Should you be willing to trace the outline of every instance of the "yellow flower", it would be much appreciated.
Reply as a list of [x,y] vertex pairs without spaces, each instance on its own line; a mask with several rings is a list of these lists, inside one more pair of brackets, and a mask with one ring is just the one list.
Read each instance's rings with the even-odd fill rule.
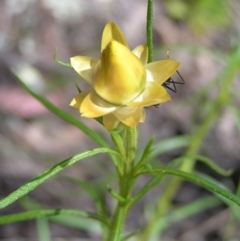
[[78,94],[69,105],[79,109],[82,117],[92,118],[103,117],[103,124],[107,129],[111,129],[121,122],[128,126],[132,127],[136,126],[139,122],[144,122],[145,114],[144,107],[155,105],[169,101],[171,99],[165,88],[161,85],[175,73],[179,65],[177,61],[169,59],[157,61],[147,64],[148,50],[146,45],[137,46],[132,52],[129,48],[124,36],[118,26],[114,22],[109,22],[105,27],[103,33],[101,47],[101,56],[99,60],[90,57],[82,56],[76,56],[71,58],[71,65],[84,79],[90,86],[90,88]]

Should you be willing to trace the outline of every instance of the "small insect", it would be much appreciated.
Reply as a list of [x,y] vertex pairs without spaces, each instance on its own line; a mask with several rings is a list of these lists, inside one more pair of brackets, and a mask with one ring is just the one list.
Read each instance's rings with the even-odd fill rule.
[[175,94],[177,91],[176,85],[179,84],[185,84],[185,82],[183,78],[177,70],[177,73],[179,76],[181,80],[181,82],[177,81],[174,81],[172,77],[171,77],[164,83],[163,84],[164,87],[174,92]]
[[[177,91],[176,85],[179,84],[185,84],[185,82],[183,78],[178,71],[176,71],[179,76],[181,80],[181,82],[174,81],[172,77],[171,77],[162,85],[166,88],[174,92],[175,94]],[[168,49],[166,53],[168,60],[170,55],[169,56],[170,49]]]
[[[184,84],[185,84],[185,82],[183,78],[179,72],[180,71],[176,71],[179,76],[181,81],[180,82],[178,81],[174,81],[172,77],[171,77],[165,81],[162,85],[163,86],[168,89],[174,92],[175,93],[177,92],[177,88],[176,85],[181,84],[179,85]],[[145,108],[153,107],[158,108],[159,106],[159,104],[155,104],[157,105],[153,105]],[[169,50],[170,52],[169,48],[166,54],[168,59],[169,59]]]

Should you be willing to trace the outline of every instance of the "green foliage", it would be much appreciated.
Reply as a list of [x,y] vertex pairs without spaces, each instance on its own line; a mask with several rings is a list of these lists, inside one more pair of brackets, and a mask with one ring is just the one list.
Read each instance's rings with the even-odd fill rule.
[[14,202],[34,189],[51,177],[55,175],[59,172],[85,158],[90,157],[97,154],[104,153],[109,153],[113,154],[118,155],[118,153],[108,148],[98,148],[96,149],[87,151],[73,156],[55,165],[37,176],[28,182],[12,193],[10,194],[5,198],[1,200],[0,201],[0,209],[4,208],[5,207]]
[[185,172],[169,168],[152,168],[150,171],[149,168],[145,168],[145,170],[142,170],[141,173],[137,173],[136,175],[145,174],[147,173],[155,175],[159,175],[159,173],[162,177],[162,174],[167,175],[172,175],[177,176],[189,181],[197,184],[213,192],[223,196],[224,197],[234,202],[240,206],[240,198],[239,198],[227,190],[224,189],[215,184],[210,182],[203,178],[202,178],[199,176]]
[[24,212],[10,215],[1,216],[0,223],[1,224],[6,224],[33,219],[40,218],[44,217],[47,218],[55,216],[64,215],[78,216],[80,217],[89,218],[97,220],[106,224],[108,222],[96,214],[79,210],[65,209],[40,209],[42,210],[37,210]]
[[221,29],[228,26],[230,23],[230,8],[228,0],[221,0],[217,1],[211,0],[167,0],[164,2],[166,10],[170,16],[174,19],[179,20],[186,21],[188,25],[193,32],[200,33],[207,31],[205,30]]
[[36,223],[38,234],[39,241],[49,241],[53,240],[51,238],[51,234],[50,232],[48,220],[44,218],[38,218],[36,221]]
[[174,223],[178,223],[199,213],[203,212],[207,210],[211,210],[212,208],[217,207],[222,203],[219,198],[218,198],[214,196],[206,196],[208,197],[201,198],[182,206],[175,207],[175,209],[161,217],[162,218],[156,221],[156,225],[154,227],[151,231],[151,236],[150,234],[149,240],[158,240],[158,237],[160,237],[166,229],[171,227]]
[[[66,181],[71,182],[92,199],[95,205],[95,212],[89,212],[67,208],[51,209],[45,207],[26,198],[21,200],[22,205],[27,211],[6,215],[2,215],[0,219],[0,225],[35,219],[39,240],[51,241],[51,232],[49,228],[49,220],[63,225],[80,229],[101,231],[104,241],[117,241],[128,240],[135,236],[137,241],[157,241],[164,231],[174,223],[181,221],[198,213],[218,206],[223,203],[229,208],[235,220],[240,221],[239,209],[240,203],[240,183],[235,191],[213,178],[194,170],[196,162],[201,162],[213,171],[223,176],[229,176],[233,171],[224,169],[215,164],[214,160],[198,153],[213,124],[220,118],[222,109],[227,109],[233,115],[239,134],[240,132],[240,114],[238,106],[234,100],[238,95],[233,93],[231,89],[234,80],[240,69],[240,48],[239,44],[226,61],[225,66],[218,76],[205,87],[197,92],[186,104],[190,104],[194,101],[196,105],[195,119],[203,119],[200,123],[192,123],[191,133],[187,135],[174,136],[155,143],[153,137],[146,141],[146,146],[141,150],[137,149],[138,129],[122,126],[109,132],[114,148],[108,148],[109,144],[97,133],[77,119],[51,103],[47,99],[31,90],[20,78],[16,76],[26,91],[41,103],[51,112],[71,125],[76,127],[94,141],[100,147],[77,154],[60,162],[41,173],[11,193],[0,201],[0,210],[20,199],[51,178],[67,168],[84,159],[100,154],[108,154],[114,165],[114,172],[105,175],[114,175],[118,182],[116,187],[116,183],[110,185],[100,182],[94,184],[74,177],[61,177]],[[165,2],[168,13],[175,19],[186,21],[193,30],[200,32],[209,29],[227,26],[229,19],[227,14],[228,6],[226,0],[220,0],[217,5],[215,1],[203,0],[190,1],[170,0]],[[156,201],[156,207],[149,215],[148,222],[144,228],[123,237],[125,219],[133,206],[155,187],[160,184],[164,185],[164,190]],[[191,202],[182,206],[175,206],[172,202],[183,180],[191,182],[208,190],[213,194]],[[149,62],[152,58],[152,18],[153,10],[152,1],[148,0],[148,22],[147,26],[149,53]],[[159,157],[177,150],[181,155],[173,159],[166,166],[158,165]],[[139,178],[146,174],[151,177],[139,190],[135,188]],[[210,102],[208,96],[214,90],[218,91],[215,99]],[[71,68],[70,64],[57,60],[55,52],[54,60],[60,64]],[[111,207],[107,207],[105,193],[111,201]],[[78,92],[82,91],[77,86]],[[98,119],[100,125],[102,120]],[[216,53],[212,54],[217,58]],[[198,51],[202,50],[201,46]]]

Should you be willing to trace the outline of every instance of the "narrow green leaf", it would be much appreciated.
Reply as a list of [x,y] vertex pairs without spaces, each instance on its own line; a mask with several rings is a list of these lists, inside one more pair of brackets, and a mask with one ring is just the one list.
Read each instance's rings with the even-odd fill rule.
[[117,131],[112,131],[111,133],[111,137],[115,147],[118,151],[123,158],[126,154],[124,144],[123,138],[121,136]]
[[162,232],[169,227],[174,223],[175,223],[190,217],[196,214],[204,211],[204,210],[213,208],[221,204],[222,202],[217,197],[213,196],[208,196],[197,200],[185,205],[180,207],[169,213],[165,216],[163,216],[153,231],[152,235],[154,236],[154,232],[157,237],[160,237]]
[[126,241],[140,233],[140,230],[137,230],[133,232],[124,237],[121,241]]
[[63,62],[57,59],[56,54],[57,56],[57,48],[53,56],[54,61],[59,64],[66,67],[73,68],[70,63]]
[[201,162],[205,164],[214,171],[219,174],[223,176],[228,176],[232,174],[233,170],[226,170],[220,167],[216,164],[210,159],[204,156],[196,154],[197,155],[193,154],[194,155],[185,155],[175,159],[171,164],[171,168],[179,166],[182,163],[186,161],[190,161],[195,160]]
[[239,133],[240,133],[240,112],[238,107],[233,106],[231,107],[230,108],[230,109],[234,118],[236,125],[237,128]]
[[[220,195],[216,194],[215,194],[218,198],[228,206],[230,206],[229,207],[236,218],[238,218],[239,221],[240,219],[240,208],[236,204],[232,202],[228,199]],[[223,182],[221,182],[212,177],[200,172],[195,172],[193,173],[200,177],[201,177],[210,182],[211,182],[216,185],[224,189],[229,191],[230,193],[230,189],[223,184]],[[240,197],[239,193],[240,191],[240,187],[238,187],[236,191],[236,195],[239,199]]]
[[[131,209],[132,206],[134,206],[134,204],[138,202],[143,196],[153,188],[159,184],[162,180],[164,176],[164,173],[161,174],[156,176],[154,176],[146,183],[144,187],[140,189],[140,191],[136,193],[134,197],[133,197],[131,201],[128,205],[128,209]],[[147,167],[149,168],[149,164]],[[151,168],[150,169],[151,171]]]
[[[181,171],[168,168],[153,168],[153,172],[160,174],[161,177],[163,173],[164,174],[165,174],[177,176],[201,186],[205,188],[226,198],[240,206],[240,198],[239,198],[235,195],[227,190],[224,189],[218,186],[211,182],[210,182],[203,178],[193,174]],[[138,173],[140,174],[149,173],[149,171],[147,170],[144,172]]]
[[[53,222],[69,227],[81,230],[84,230],[91,233],[97,234],[98,236],[102,234],[102,230],[100,228],[99,224],[96,220],[92,219],[88,219],[80,217],[78,217],[67,215],[61,215],[57,216],[53,216],[48,218]],[[101,224],[107,228],[108,228],[106,225],[101,222]]]
[[154,175],[155,174],[152,167],[149,163],[146,163],[145,168],[147,169],[150,174]]
[[178,148],[188,147],[190,141],[190,137],[185,135],[181,135],[183,136],[178,136],[170,138],[167,139],[159,142],[153,146],[153,151],[150,157],[150,161],[157,156],[163,153],[168,152],[169,152]]
[[[140,191],[136,193],[134,197],[132,199],[131,203],[129,204],[129,208],[130,208],[137,202],[148,192],[153,188],[158,185],[162,180],[164,176],[164,173],[163,173],[160,175],[154,176],[146,183],[144,187],[140,189]],[[149,173],[149,174],[154,175],[152,167],[148,162],[145,167],[147,169]],[[171,162],[167,165],[168,168],[172,168],[176,166],[179,163]],[[135,168],[135,174],[137,175],[138,172],[141,172],[141,168]],[[177,160],[176,160],[177,162],[179,161]],[[142,166],[143,167],[144,169],[144,166]]]
[[[52,216],[48,217],[48,219],[59,224],[73,228],[77,228],[77,229],[90,231],[96,233],[100,233],[98,234],[105,232],[105,230],[108,230],[108,226],[106,226],[106,223],[109,223],[108,211],[104,209],[104,211],[102,208],[98,203],[102,203],[103,207],[106,203],[102,200],[102,193],[100,193],[98,202],[96,203],[98,211],[97,215],[103,220],[105,220],[105,222],[100,222],[101,228],[102,226],[102,232],[99,228],[99,223],[95,222],[97,221],[93,219],[86,219],[85,217],[75,216],[74,216],[70,214],[63,214],[55,216]],[[20,205],[22,206],[29,211],[41,210],[45,210],[47,208],[32,200],[26,195],[27,196],[25,196],[18,201],[20,201]]]
[[[106,204],[104,196],[104,192],[101,187],[101,184],[91,184],[85,181],[72,177],[68,177],[64,176],[63,178],[64,178],[67,180],[77,184],[83,188],[91,197],[93,199],[97,209],[97,213],[103,218],[108,221],[109,221],[109,214],[106,207]],[[106,227],[105,225],[101,225],[102,230],[102,234],[103,233],[107,232]]]
[[98,189],[99,187],[96,185],[92,185],[88,182],[83,180],[81,180],[77,178],[69,176],[61,176],[60,178],[68,181],[74,183],[83,188],[84,191],[88,193],[95,202],[97,202],[99,200]]
[[[109,216],[108,208],[107,210],[104,192],[101,186],[103,186],[103,184],[101,182],[96,184],[89,184],[88,182],[72,177],[63,177],[70,181],[75,183],[81,186],[92,198],[93,199],[97,209],[97,213],[104,219],[105,219],[108,223],[110,219]],[[101,224],[102,233],[103,237],[106,233],[107,235],[108,230],[105,225]],[[93,228],[92,226],[91,224],[91,228]]]
[[24,210],[28,211],[33,210],[37,210],[44,209],[44,206],[39,203],[36,201],[30,198],[29,195],[26,195],[19,200],[19,204]]
[[49,218],[54,216],[63,215],[67,215],[78,216],[78,217],[94,219],[108,225],[106,221],[101,217],[98,215],[94,213],[71,209],[48,209],[44,210],[39,210],[29,211],[13,214],[1,216],[0,223],[0,225],[13,223],[22,221],[31,220],[29,219],[44,218],[42,217]]
[[237,192],[236,190],[236,194],[240,199],[240,178],[238,181]]
[[102,137],[76,118],[69,114],[63,110],[59,108],[50,102],[45,98],[39,94],[38,94],[30,89],[20,78],[17,74],[13,72],[14,74],[20,83],[27,92],[45,106],[48,110],[56,115],[65,121],[75,126],[82,131],[91,138],[102,147],[108,147],[108,145]]
[[24,195],[35,189],[38,186],[54,175],[66,168],[85,158],[98,154],[102,153],[106,153],[118,155],[118,153],[108,148],[95,148],[97,149],[90,150],[73,156],[53,166],[47,170],[37,176],[25,184],[15,191],[13,192],[5,198],[1,200],[0,201],[0,209],[5,207],[14,202],[20,198]]
[[104,194],[102,193],[104,192],[101,186],[105,185],[103,184],[98,182],[97,184],[91,184],[86,181],[78,179],[78,178],[63,176],[63,178],[74,183],[75,183],[83,188],[85,192],[87,192],[91,197],[94,200],[95,204],[96,205],[99,212],[99,213],[104,214],[105,217],[109,216],[108,215],[105,205],[106,204],[103,199]]
[[110,195],[121,203],[127,202],[126,201],[126,199],[117,193],[108,185],[107,184],[107,188],[106,186],[108,192]]
[[36,221],[37,230],[38,236],[38,240],[41,241],[51,241],[52,239],[51,240],[51,236],[48,220],[44,218],[38,218]]
[[[232,205],[231,206],[232,212],[238,219],[240,222],[240,212],[239,207],[238,207],[234,204]],[[237,195],[240,199],[240,181],[239,179],[237,188],[236,193],[236,197]]]
[[152,149],[152,146],[154,142],[154,137],[153,137],[151,138],[150,138],[146,146],[145,147],[140,160],[137,164],[135,168],[135,170],[137,170],[143,165],[147,162],[145,161],[149,161],[149,156],[153,153],[154,149],[153,147]]
[[213,196],[206,196],[208,197],[201,198],[194,201],[190,203],[180,207],[175,210],[169,214],[164,217],[163,220],[167,222],[171,222],[168,224],[175,222],[180,221],[187,218],[204,210],[212,208],[217,206],[221,204],[222,203],[217,197]]

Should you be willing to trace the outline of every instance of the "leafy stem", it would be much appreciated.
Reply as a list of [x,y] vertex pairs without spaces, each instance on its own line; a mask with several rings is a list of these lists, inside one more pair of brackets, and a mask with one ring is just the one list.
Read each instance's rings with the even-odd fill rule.
[[[121,197],[121,199],[117,198],[118,202],[117,207],[113,216],[112,220],[112,224],[110,228],[109,234],[108,241],[120,241],[122,237],[123,232],[124,222],[129,210],[128,203],[130,202],[131,192],[134,186],[136,178],[133,178],[133,173],[135,157],[137,144],[137,131],[136,127],[134,128],[126,127],[126,140],[125,151],[126,155],[122,155],[121,164],[123,167],[123,173],[120,177],[119,184],[119,195],[113,194],[117,197]],[[116,148],[120,147],[117,144]]]

